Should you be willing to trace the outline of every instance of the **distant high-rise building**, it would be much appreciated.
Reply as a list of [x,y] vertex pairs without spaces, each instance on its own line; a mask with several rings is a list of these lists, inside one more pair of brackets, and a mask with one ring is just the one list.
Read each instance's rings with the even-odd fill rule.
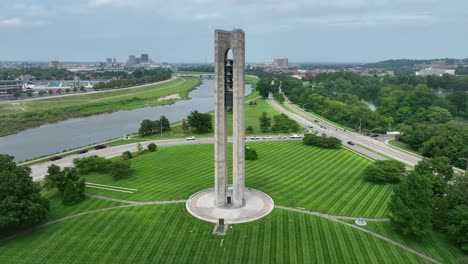
[[274,61],[275,66],[279,68],[287,68],[288,66],[288,59],[286,58],[275,58]]
[[59,67],[59,61],[51,61],[49,64],[50,67],[56,69]]
[[112,65],[112,58],[107,58],[106,61],[106,65],[107,67],[111,67]]
[[141,64],[142,60],[141,62],[141,58],[135,58],[135,63],[136,65]]
[[141,54],[141,61],[142,63],[146,63],[149,62],[149,58],[148,54]]
[[127,64],[128,66],[132,66],[136,64],[136,57],[134,55],[130,55],[128,59]]

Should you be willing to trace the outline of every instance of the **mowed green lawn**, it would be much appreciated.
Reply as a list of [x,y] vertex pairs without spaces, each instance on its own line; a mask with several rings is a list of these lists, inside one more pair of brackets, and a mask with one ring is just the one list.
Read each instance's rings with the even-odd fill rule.
[[[392,190],[390,185],[376,185],[362,181],[361,174],[370,161],[344,149],[338,150],[329,150],[303,145],[301,141],[289,141],[275,142],[247,142],[247,146],[252,147],[258,151],[259,159],[255,161],[246,161],[246,183],[247,187],[258,189],[267,193],[272,197],[277,205],[305,208],[309,210],[336,215],[358,216],[365,217],[386,217],[388,213],[387,208],[387,203]],[[127,178],[115,182],[109,175],[95,174],[85,177],[91,182],[138,189],[136,193],[130,194],[88,188],[87,192],[132,200],[149,201],[188,199],[191,195],[201,190],[213,187],[214,181],[214,147],[210,144],[192,144],[158,149],[156,153],[148,154],[132,160],[132,174]]]
[[[200,80],[192,78],[178,78],[168,82],[131,89],[115,90],[99,93],[83,94],[71,96],[59,97],[55,98],[53,97],[37,100],[19,102],[21,106],[30,111],[39,111],[54,108],[61,108],[86,104],[95,104],[104,102],[106,103],[117,102],[131,99],[136,97],[145,101],[155,98],[159,98],[165,96],[180,93],[184,93],[198,84]],[[151,103],[150,101],[145,103]]]
[[224,237],[212,235],[213,225],[196,219],[186,212],[184,203],[176,205],[153,205],[118,209],[82,216],[49,226],[0,246],[0,263],[384,263],[427,263],[420,258],[389,243],[365,233],[332,221],[309,215],[276,209],[266,218],[251,223],[233,226]]

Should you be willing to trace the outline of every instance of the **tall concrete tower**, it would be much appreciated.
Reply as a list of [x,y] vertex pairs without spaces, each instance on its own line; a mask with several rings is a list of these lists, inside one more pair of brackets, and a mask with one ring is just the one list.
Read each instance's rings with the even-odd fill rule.
[[[245,175],[245,94],[245,32],[239,29],[231,31],[216,30],[215,33],[215,206],[220,207],[230,205],[235,208],[243,207],[244,201]],[[233,179],[232,188],[228,184],[227,170],[228,166],[227,153],[227,108],[232,108],[233,116]],[[230,49],[233,55],[233,60],[228,59],[228,53]]]

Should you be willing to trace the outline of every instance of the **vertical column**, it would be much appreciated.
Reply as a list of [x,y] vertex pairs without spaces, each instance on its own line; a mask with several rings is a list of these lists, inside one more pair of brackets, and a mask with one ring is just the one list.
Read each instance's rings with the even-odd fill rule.
[[227,128],[225,104],[225,92],[224,76],[226,55],[226,51],[228,47],[228,39],[229,37],[226,33],[215,31],[215,145],[215,202],[214,200],[215,206],[224,206],[226,199],[227,177]]
[[243,31],[239,30],[232,33],[231,36],[231,47],[233,51],[234,58],[233,73],[234,77],[233,94],[233,196],[232,201],[233,207],[238,208],[243,206],[245,182],[245,53],[245,36]]

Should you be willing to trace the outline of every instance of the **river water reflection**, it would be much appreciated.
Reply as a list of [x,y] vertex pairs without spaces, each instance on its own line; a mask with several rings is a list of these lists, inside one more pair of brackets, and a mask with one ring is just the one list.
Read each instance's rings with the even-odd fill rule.
[[[142,120],[147,119],[157,120],[161,115],[165,115],[171,122],[175,122],[184,118],[193,110],[197,110],[201,112],[207,112],[214,109],[214,80],[203,80],[203,83],[195,90],[190,93],[191,100],[179,101],[174,104],[162,106],[142,108],[125,111],[121,111],[81,118],[72,119],[31,129],[12,135],[4,137],[0,137],[0,153],[4,153],[15,156],[17,161],[28,159],[61,151],[103,141],[114,138],[121,137],[125,134],[137,131]],[[246,95],[251,93],[252,89],[250,85],[246,85]]]

